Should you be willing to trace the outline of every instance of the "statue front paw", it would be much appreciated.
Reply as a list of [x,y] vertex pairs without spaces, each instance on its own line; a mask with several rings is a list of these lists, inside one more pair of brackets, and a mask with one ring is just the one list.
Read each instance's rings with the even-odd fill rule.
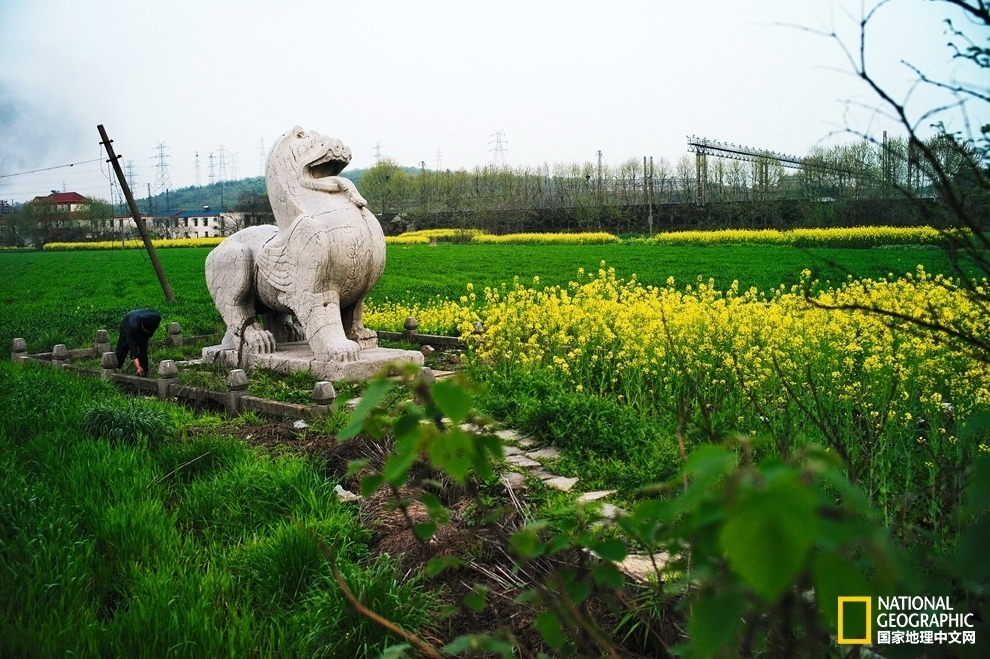
[[301,325],[294,323],[290,323],[287,328],[287,333],[289,337],[289,341],[297,342],[300,341],[304,341],[306,337],[305,331]]
[[271,332],[253,324],[245,328],[243,345],[247,352],[260,354],[275,352],[276,348],[276,342],[274,337]]
[[314,354],[317,361],[334,362],[351,362],[359,360],[360,347],[356,342],[348,340],[340,340],[331,342],[324,346],[318,347],[314,347]]
[[366,199],[361,196],[362,195],[353,192],[350,196],[351,200],[354,204],[360,208],[366,207],[368,203]]

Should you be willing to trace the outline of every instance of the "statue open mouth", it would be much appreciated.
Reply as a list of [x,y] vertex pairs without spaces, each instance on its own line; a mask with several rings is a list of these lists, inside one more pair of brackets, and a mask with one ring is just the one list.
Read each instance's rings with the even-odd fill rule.
[[305,167],[307,174],[314,179],[319,179],[338,175],[345,168],[349,161],[349,158],[343,159],[333,153],[332,149],[328,148],[322,156]]

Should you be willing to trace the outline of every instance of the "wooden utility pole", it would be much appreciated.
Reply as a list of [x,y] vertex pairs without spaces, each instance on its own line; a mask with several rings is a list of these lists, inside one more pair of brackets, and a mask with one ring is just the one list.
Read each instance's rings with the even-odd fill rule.
[[164,271],[155,251],[144,221],[138,209],[121,167],[118,161],[120,156],[115,155],[111,142],[102,124],[97,127],[104,145],[109,157],[108,161],[113,167],[124,194],[133,218],[140,234],[164,293],[166,300],[170,302],[175,302],[175,298]]

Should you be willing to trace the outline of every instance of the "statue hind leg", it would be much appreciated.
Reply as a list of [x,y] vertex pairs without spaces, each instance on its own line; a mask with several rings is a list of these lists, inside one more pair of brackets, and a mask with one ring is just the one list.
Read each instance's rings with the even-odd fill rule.
[[363,310],[364,298],[363,296],[355,303],[341,309],[342,324],[347,338],[356,342],[363,349],[374,348],[378,346],[377,337],[377,333],[363,325]]
[[271,333],[259,326],[255,313],[254,260],[250,247],[246,244],[228,239],[221,243],[206,258],[206,283],[214,302],[226,325],[226,331],[221,344],[221,348],[260,353],[275,351],[275,341]]

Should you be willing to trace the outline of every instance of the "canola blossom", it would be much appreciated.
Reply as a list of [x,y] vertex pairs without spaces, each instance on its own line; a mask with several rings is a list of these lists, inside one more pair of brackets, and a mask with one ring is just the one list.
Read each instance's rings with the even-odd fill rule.
[[426,244],[439,241],[458,242],[469,242],[484,244],[550,245],[555,244],[595,244],[622,243],[621,239],[614,235],[604,232],[564,233],[523,233],[496,235],[489,234],[473,229],[431,229],[404,233],[397,236],[386,236],[386,243],[406,245],[413,244]]
[[[736,281],[724,291],[701,279],[686,285],[644,286],[633,277],[624,281],[603,263],[598,273],[582,273],[566,287],[541,287],[537,278],[530,286],[517,281],[453,300],[408,308],[395,303],[365,311],[370,326],[398,330],[408,314],[418,318],[421,332],[448,333],[456,330],[473,350],[473,363],[479,369],[550,374],[562,389],[618,399],[648,415],[670,419],[672,429],[681,418],[689,428],[705,429],[722,438],[738,433],[796,445],[809,442],[826,445],[849,464],[889,522],[897,509],[897,497],[916,487],[925,490],[929,499],[915,509],[921,524],[939,519],[938,483],[945,483],[987,445],[960,439],[959,426],[974,410],[990,408],[990,365],[955,344],[908,326],[894,327],[890,319],[874,313],[825,307],[856,305],[881,308],[957,327],[975,336],[990,337],[990,320],[956,282],[918,270],[902,277],[853,280],[834,286],[805,279],[801,285],[767,291],[741,290]],[[978,293],[990,290],[986,281],[974,283]],[[484,334],[475,335],[473,322],[482,321]]]
[[387,244],[426,244],[436,241],[461,242],[469,242],[476,236],[483,233],[476,229],[427,229],[403,233],[397,236],[386,236],[385,240]]
[[646,239],[633,239],[638,241],[661,245],[694,246],[727,244],[793,245],[797,247],[844,248],[868,248],[892,245],[946,246],[949,241],[945,233],[928,226],[916,227],[867,226],[842,228],[801,228],[782,231],[771,229],[754,230],[746,229],[728,229],[712,231],[690,231],[661,233]]
[[[67,242],[54,242],[46,243],[43,248],[46,251],[102,250],[121,249],[144,249],[144,244],[142,240],[128,240],[122,241]],[[151,242],[155,248],[206,247],[214,247],[225,239],[222,237],[212,237],[208,238],[155,239]]]
[[621,239],[614,235],[604,232],[585,232],[583,233],[522,233],[498,235],[480,234],[473,238],[473,242],[485,244],[515,244],[538,245],[565,244],[597,244],[622,243]]

